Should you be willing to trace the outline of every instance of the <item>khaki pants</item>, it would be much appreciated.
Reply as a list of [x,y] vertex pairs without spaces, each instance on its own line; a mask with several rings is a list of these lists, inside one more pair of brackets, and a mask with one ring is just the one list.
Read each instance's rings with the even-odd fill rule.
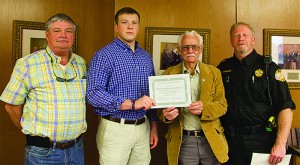
[[98,149],[99,153],[99,161],[101,165],[149,165],[151,159],[150,148],[150,125],[147,119],[145,123],[138,125],[128,124],[124,124],[123,118],[120,124],[103,118],[101,118],[98,128],[96,139]]

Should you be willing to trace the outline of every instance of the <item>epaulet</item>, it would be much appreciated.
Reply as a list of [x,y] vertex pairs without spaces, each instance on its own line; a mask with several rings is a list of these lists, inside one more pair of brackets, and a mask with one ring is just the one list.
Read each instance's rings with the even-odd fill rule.
[[220,62],[224,62],[228,59],[224,59]]
[[231,58],[225,58],[227,59],[223,59],[221,62],[221,63],[225,62]]

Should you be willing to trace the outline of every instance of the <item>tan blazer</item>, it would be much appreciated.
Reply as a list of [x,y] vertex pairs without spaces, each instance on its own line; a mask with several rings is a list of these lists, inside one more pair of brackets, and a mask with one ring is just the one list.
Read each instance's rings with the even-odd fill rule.
[[[202,128],[207,139],[216,157],[220,163],[225,163],[228,159],[228,145],[224,133],[224,129],[221,125],[219,117],[225,114],[227,110],[227,104],[221,75],[220,71],[216,68],[210,65],[199,62],[200,74],[200,99],[203,103],[203,110],[202,114],[199,118]],[[183,108],[180,108],[178,117],[170,122],[166,120],[162,113],[161,109],[157,111],[158,116],[163,122],[168,123],[168,131],[165,137],[167,138],[167,149],[168,161],[170,165],[178,165],[178,160],[180,148],[182,140],[183,120]],[[182,68],[183,62],[173,67],[168,68],[167,70],[163,72],[163,75],[182,74]]]

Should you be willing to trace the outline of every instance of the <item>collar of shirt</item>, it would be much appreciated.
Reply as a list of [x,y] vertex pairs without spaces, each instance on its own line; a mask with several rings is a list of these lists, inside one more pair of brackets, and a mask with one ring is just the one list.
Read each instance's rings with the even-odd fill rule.
[[[185,74],[189,73],[190,74],[189,70],[185,67],[185,66],[183,61],[182,69],[182,73]],[[195,67],[195,72],[196,74],[200,74],[199,63],[199,61],[198,61]]]
[[67,79],[71,79],[77,76],[77,74],[74,67],[75,60],[75,56],[71,53],[70,54],[71,56],[68,63],[64,66],[63,67],[60,63],[61,59],[62,58],[54,54],[54,52],[47,46],[45,49],[47,54],[50,59],[54,74],[56,75],[54,76],[62,77]]
[[[130,49],[128,50],[131,50],[130,46],[121,40],[117,38],[114,38],[114,42],[119,45],[122,49],[126,50]],[[140,46],[138,42],[136,40],[135,43],[135,51],[139,50],[140,48]]]
[[[58,56],[54,54],[54,53],[49,47],[48,45],[45,49],[47,54],[48,54],[54,65],[59,64],[60,64],[61,59],[62,58]],[[67,65],[70,63],[72,63],[75,58],[73,54],[71,53],[73,52],[70,52],[70,56],[71,56]]]
[[248,67],[250,67],[251,63],[252,65],[257,55],[257,53],[255,49],[250,53],[250,54],[243,58],[241,62],[235,57],[235,53],[234,55],[234,59],[236,59],[236,62],[243,63]]

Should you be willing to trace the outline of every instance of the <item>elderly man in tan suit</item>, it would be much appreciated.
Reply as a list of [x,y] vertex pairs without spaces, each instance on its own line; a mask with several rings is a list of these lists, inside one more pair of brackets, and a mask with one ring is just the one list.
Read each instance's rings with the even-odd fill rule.
[[198,59],[203,49],[203,41],[200,35],[195,31],[187,31],[178,38],[178,49],[180,52],[183,62],[166,70],[162,75],[183,74],[189,74],[191,82],[191,91],[192,103],[187,107],[182,108],[170,107],[157,111],[159,118],[164,122],[168,124],[168,132],[166,136],[167,140],[167,148],[168,160],[170,165],[201,165],[220,165],[228,160],[228,146],[224,134],[224,130],[220,122],[219,118],[225,114],[227,110],[227,105],[220,71],[216,68],[210,65],[202,63]]

